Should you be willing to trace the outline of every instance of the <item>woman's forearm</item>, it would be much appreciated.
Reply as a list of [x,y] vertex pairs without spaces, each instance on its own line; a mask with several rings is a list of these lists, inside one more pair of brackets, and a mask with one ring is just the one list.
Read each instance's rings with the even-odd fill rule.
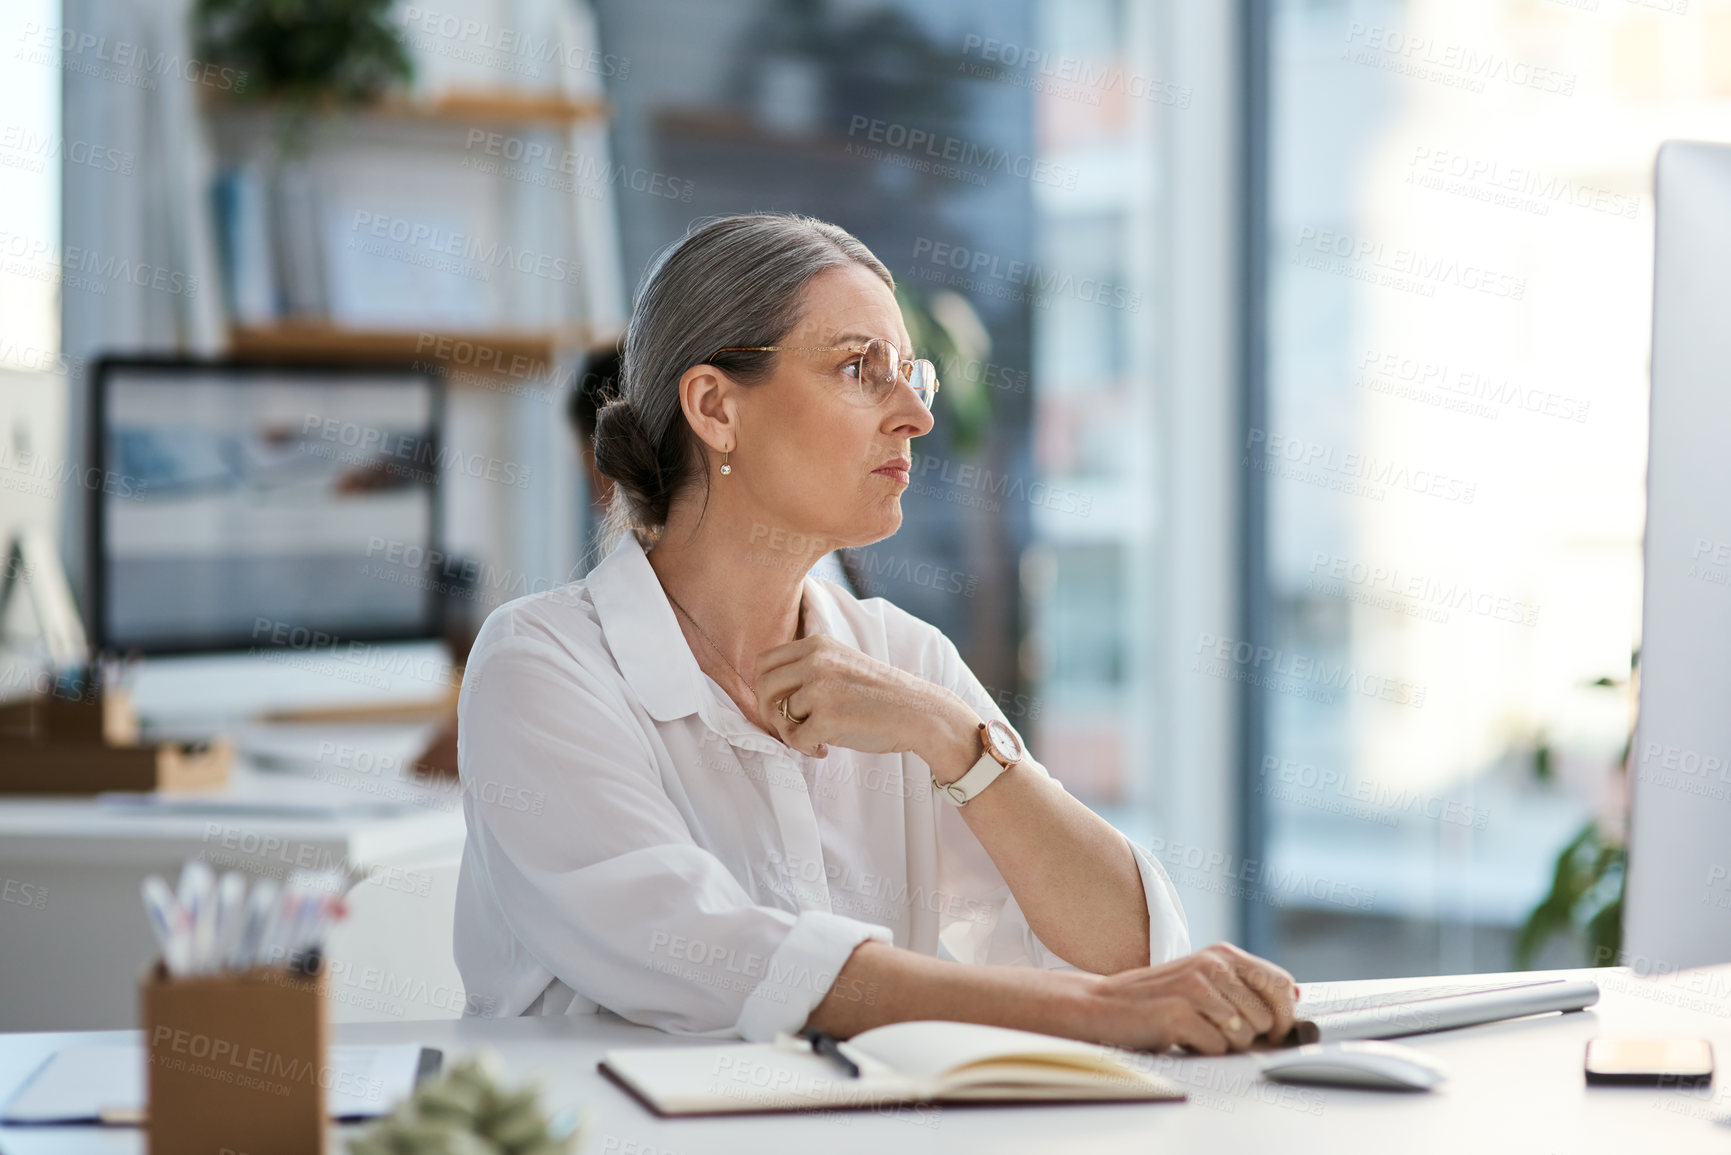
[[1014,1028],[1108,1045],[1158,1051],[1177,1045],[1208,1056],[1252,1047],[1258,1039],[1284,1040],[1295,1021],[1298,988],[1287,971],[1223,943],[1170,962],[1105,976],[1034,968],[974,965],[939,959],[871,940],[856,947],[840,971],[830,991],[808,1017],[805,1025],[844,1038],[888,1023],[934,1019]]
[[936,1019],[1009,1027],[1092,1041],[1093,989],[1097,976],[1020,967],[965,965],[869,940],[857,947],[837,976],[830,992],[812,1013],[805,1025],[844,1038],[887,1023]]
[[[1042,943],[1073,966],[1102,975],[1149,964],[1149,916],[1139,868],[1125,837],[1056,783],[1023,763],[1003,774],[962,809],[962,815],[1003,876],[1029,924]],[[958,698],[933,715],[933,736],[920,753],[941,783],[960,778],[979,756],[978,717]]]

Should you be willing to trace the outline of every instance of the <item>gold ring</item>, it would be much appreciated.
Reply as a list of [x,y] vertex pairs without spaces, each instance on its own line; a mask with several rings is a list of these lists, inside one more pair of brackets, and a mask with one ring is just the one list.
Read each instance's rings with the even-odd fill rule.
[[784,697],[778,701],[778,712],[783,719],[794,725],[799,725],[807,719],[792,716],[788,707],[788,698]]

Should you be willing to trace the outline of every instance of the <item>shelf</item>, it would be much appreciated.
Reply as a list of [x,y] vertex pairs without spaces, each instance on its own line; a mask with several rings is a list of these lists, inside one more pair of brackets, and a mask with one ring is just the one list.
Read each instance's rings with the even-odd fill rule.
[[552,123],[562,125],[604,121],[608,115],[607,103],[599,99],[577,100],[560,93],[507,90],[451,90],[430,101],[385,102],[375,108],[375,115],[473,123]]
[[654,113],[653,122],[656,133],[664,137],[729,148],[745,147],[806,157],[818,155],[828,158],[849,156],[849,138],[828,128],[821,128],[808,132],[786,132],[771,130],[755,120],[733,111],[683,107],[669,107]]
[[229,355],[241,360],[294,362],[345,361],[406,364],[424,360],[464,372],[452,375],[459,383],[470,374],[547,379],[563,355],[584,350],[594,345],[593,335],[581,329],[468,331],[351,329],[320,322],[293,322],[263,327],[238,326],[230,329]]
[[[606,121],[610,111],[605,101],[598,99],[578,99],[560,92],[506,89],[453,89],[425,99],[393,95],[365,106],[323,106],[313,109],[312,116],[325,121],[348,118],[439,122],[463,125],[482,124],[550,124],[560,126]],[[207,101],[207,110],[218,115],[272,114],[286,112],[286,106],[270,103],[253,103],[213,97]]]

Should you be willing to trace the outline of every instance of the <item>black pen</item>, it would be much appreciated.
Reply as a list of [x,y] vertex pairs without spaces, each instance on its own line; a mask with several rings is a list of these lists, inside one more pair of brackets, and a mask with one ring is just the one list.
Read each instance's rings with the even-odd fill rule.
[[827,1057],[841,1067],[849,1077],[856,1078],[860,1076],[860,1068],[840,1050],[836,1039],[821,1030],[809,1029],[801,1032],[799,1037],[808,1041],[814,1053]]

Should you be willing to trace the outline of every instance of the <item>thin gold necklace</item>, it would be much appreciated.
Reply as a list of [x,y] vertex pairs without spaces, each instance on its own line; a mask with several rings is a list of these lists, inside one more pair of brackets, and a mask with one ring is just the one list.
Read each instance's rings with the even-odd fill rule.
[[[693,626],[704,640],[724,663],[755,696],[755,684],[744,676],[689,612],[678,601],[671,593],[664,588],[664,592],[672,604]],[[803,600],[802,598],[799,623],[803,624]],[[796,637],[799,629],[796,624]]]
[[671,593],[663,589],[669,600],[690,622],[704,640],[736,676],[755,696],[755,686],[734,666],[721,649]]

